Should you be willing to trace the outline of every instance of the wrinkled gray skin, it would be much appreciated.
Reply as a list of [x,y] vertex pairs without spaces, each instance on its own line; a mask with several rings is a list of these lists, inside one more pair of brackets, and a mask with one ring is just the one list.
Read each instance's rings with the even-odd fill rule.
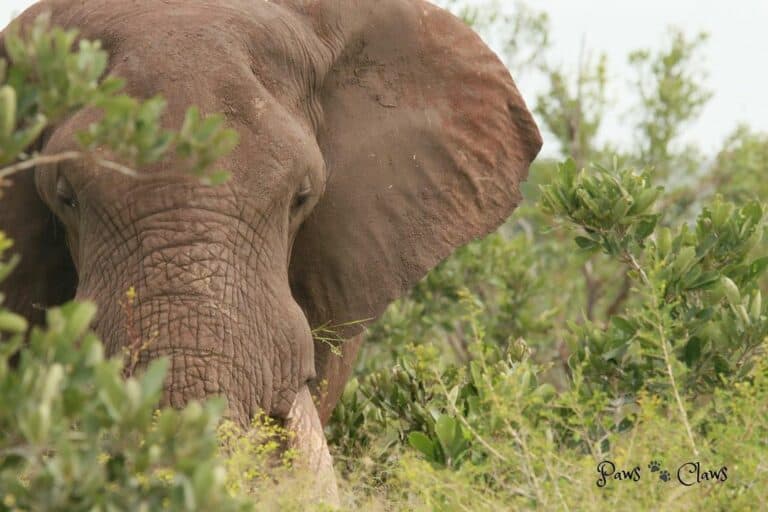
[[[292,427],[311,467],[333,475],[322,429],[340,395],[359,347],[362,322],[338,330],[345,339],[342,357],[333,355],[325,344],[313,343],[310,328],[372,319],[455,248],[498,227],[520,201],[519,184],[542,144],[536,127],[507,70],[473,32],[453,16],[421,0],[134,0],[52,0],[41,2],[22,15],[22,25],[49,9],[56,25],[79,28],[84,37],[101,40],[111,55],[109,73],[126,79],[128,92],[143,98],[162,93],[170,102],[165,123],[179,127],[186,107],[194,103],[207,113],[222,112],[241,135],[240,147],[218,164],[234,173],[225,186],[205,187],[178,172],[173,160],[142,170],[143,179],[131,179],[83,162],[44,167],[16,177],[0,206],[0,226],[15,239],[24,262],[4,287],[9,305],[39,323],[42,308],[73,298],[94,300],[100,308],[95,327],[112,355],[136,340],[147,343],[140,364],[164,355],[172,361],[163,402],[180,407],[190,400],[223,393],[229,400],[229,415],[243,424],[260,408]],[[72,136],[99,116],[87,110],[63,121],[38,142],[44,155],[75,149]],[[129,315],[121,305],[125,291],[134,286],[139,300]],[[331,476],[322,484],[333,489]]]

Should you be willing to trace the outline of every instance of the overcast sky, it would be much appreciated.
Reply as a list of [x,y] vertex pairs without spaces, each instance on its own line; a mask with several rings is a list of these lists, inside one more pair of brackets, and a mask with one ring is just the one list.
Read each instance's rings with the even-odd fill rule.
[[[553,46],[552,59],[568,66],[576,66],[583,40],[591,52],[605,52],[608,57],[612,98],[617,102],[617,111],[622,110],[628,97],[626,55],[635,48],[658,48],[669,25],[678,26],[691,35],[705,30],[711,35],[703,54],[702,64],[709,72],[708,85],[715,95],[699,121],[687,129],[686,140],[700,144],[705,151],[714,152],[727,134],[741,121],[763,131],[768,131],[768,68],[765,64],[765,54],[768,49],[768,0],[529,0],[526,5],[549,12]],[[633,134],[617,116],[607,119],[604,137],[629,143]],[[30,0],[0,0],[0,26],[34,2]],[[526,77],[519,77],[519,86],[531,105],[539,91],[540,84],[526,82]],[[501,0],[502,4],[514,5],[512,0]],[[484,0],[467,0],[480,3]]]

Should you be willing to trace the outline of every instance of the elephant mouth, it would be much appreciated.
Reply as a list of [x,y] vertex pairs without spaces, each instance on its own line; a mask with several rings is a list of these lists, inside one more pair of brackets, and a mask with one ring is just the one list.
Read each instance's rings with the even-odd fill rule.
[[[332,459],[327,443],[318,409],[314,402],[308,383],[304,383],[293,397],[287,414],[270,415],[272,419],[288,433],[288,442],[282,447],[296,451],[292,459],[294,467],[302,477],[308,476],[313,486],[308,495],[315,501],[335,505],[339,503],[338,492]],[[202,399],[213,394],[223,395],[228,398],[229,406],[226,417],[242,427],[250,423],[248,419],[254,416],[254,409],[244,406],[232,389],[221,385],[209,375],[195,373],[200,378],[193,380],[188,378],[190,368],[197,372],[207,368],[233,368],[232,364],[210,365],[211,352],[203,351],[174,351],[157,353],[156,356],[170,356],[172,363],[183,355],[185,365],[177,364],[180,371],[171,371],[165,390],[161,405],[183,407],[189,399]],[[224,375],[224,381],[228,382],[228,376]],[[199,387],[190,388],[191,384]]]
[[317,499],[335,505],[339,503],[338,491],[331,457],[318,412],[307,385],[304,385],[297,394],[285,422],[285,427],[296,435],[292,437],[291,447],[299,453],[299,459],[314,478],[314,494]]

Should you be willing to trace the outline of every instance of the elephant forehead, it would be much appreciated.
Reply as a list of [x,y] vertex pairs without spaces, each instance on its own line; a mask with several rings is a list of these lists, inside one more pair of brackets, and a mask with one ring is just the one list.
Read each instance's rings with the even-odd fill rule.
[[[305,126],[282,109],[254,103],[247,111],[240,107],[235,114],[229,109],[223,109],[228,126],[235,128],[240,134],[240,143],[231,153],[221,158],[215,165],[232,173],[232,183],[246,187],[252,193],[277,200],[290,193],[307,168],[322,166],[322,156],[315,140]],[[168,178],[172,182],[192,180],[184,173],[186,162],[171,154],[159,162],[136,169],[143,177],[138,180],[115,173],[106,171],[91,159],[84,159],[60,163],[57,167],[77,189],[89,188],[94,192],[101,189],[107,195],[119,197],[153,175],[162,182]],[[41,151],[48,156],[81,150],[75,134],[87,131],[90,125],[100,119],[101,111],[91,108],[79,112],[53,128]],[[183,114],[169,112],[163,122],[169,128],[178,130],[183,122]],[[106,148],[97,148],[94,156],[99,159],[121,161]],[[221,103],[212,100],[206,111],[220,111]],[[180,100],[180,104],[200,103],[196,97],[187,97],[188,101]]]
[[[109,74],[125,79],[127,92],[142,99],[162,94],[168,104],[164,121],[171,127],[179,127],[189,105],[196,105],[206,114],[221,112],[227,117],[228,122],[240,131],[242,143],[233,154],[234,162],[227,163],[237,172],[249,173],[316,165],[319,157],[313,141],[318,109],[313,88],[317,84],[322,48],[305,22],[294,10],[274,2],[246,0],[130,0],[48,0],[37,5],[23,15],[22,22],[28,22],[44,10],[52,11],[53,23],[78,28],[82,37],[101,40],[105,49],[110,53]],[[60,134],[74,133],[92,121],[92,112],[69,121]],[[276,160],[280,165],[269,165]],[[313,162],[300,162],[309,158]]]
[[100,40],[111,56],[110,70],[117,66],[129,67],[128,61],[141,64],[141,69],[133,72],[147,78],[157,77],[180,81],[219,75],[221,80],[248,73],[255,74],[275,97],[306,92],[303,88],[294,86],[296,81],[304,84],[317,72],[314,68],[322,59],[323,48],[304,18],[293,9],[275,2],[247,0],[134,0],[49,0],[38,4],[22,15],[22,23],[28,23],[43,11],[51,11],[54,24],[77,28],[84,38]]
[[281,17],[282,13],[278,6],[268,1],[238,0],[129,0],[44,0],[26,12],[22,17],[29,20],[36,17],[39,13],[49,11],[55,24],[78,28],[86,37],[101,39],[111,47],[157,40],[170,33],[185,33],[189,36],[204,37],[208,28],[215,29],[220,33],[248,34],[255,29]]

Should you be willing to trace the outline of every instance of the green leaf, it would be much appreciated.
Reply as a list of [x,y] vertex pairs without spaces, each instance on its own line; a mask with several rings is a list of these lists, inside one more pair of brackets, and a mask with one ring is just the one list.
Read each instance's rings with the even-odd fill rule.
[[636,331],[635,325],[628,320],[622,316],[616,315],[612,316],[610,320],[612,324],[628,336]]
[[453,453],[455,445],[462,439],[462,433],[458,423],[454,418],[446,415],[441,415],[438,419],[435,425],[435,431],[439,441],[445,453],[450,456]]
[[141,377],[140,383],[142,395],[146,399],[152,401],[158,396],[161,391],[169,365],[168,358],[159,358],[151,361],[146,371]]
[[575,243],[582,249],[587,250],[593,250],[599,247],[599,243],[593,240],[593,239],[581,236],[578,236],[574,238]]
[[231,173],[227,171],[220,170],[209,173],[201,179],[202,183],[212,186],[217,186],[227,182],[231,177]]
[[96,313],[96,307],[95,303],[89,302],[71,302],[61,307],[61,309],[67,321],[68,335],[74,338],[80,337],[89,327]]
[[691,365],[695,364],[701,358],[702,350],[704,345],[704,341],[700,338],[696,337],[692,337],[686,344],[683,350],[683,358],[687,365]]
[[5,310],[0,310],[0,331],[14,333],[24,333],[27,329],[27,320],[23,317]]
[[731,370],[731,366],[728,360],[723,357],[723,356],[719,354],[715,354],[713,358],[715,371],[719,374],[729,374]]
[[695,279],[693,283],[687,285],[687,289],[692,291],[695,290],[708,288],[713,286],[719,282],[720,278],[720,273],[716,271],[710,271],[704,273],[700,275]]
[[429,461],[438,462],[437,458],[435,446],[431,439],[425,434],[421,432],[415,431],[408,434],[408,441],[410,446],[422,453]]
[[765,271],[768,266],[768,256],[764,256],[755,260],[750,264],[749,269],[749,273],[747,279],[751,281],[761,276]]
[[651,235],[655,229],[658,221],[660,217],[659,215],[650,215],[644,217],[636,224],[634,228],[634,232],[636,240],[641,241]]
[[739,289],[735,283],[729,278],[725,276],[721,276],[720,282],[727,297],[731,305],[735,307],[741,303],[741,297]]

